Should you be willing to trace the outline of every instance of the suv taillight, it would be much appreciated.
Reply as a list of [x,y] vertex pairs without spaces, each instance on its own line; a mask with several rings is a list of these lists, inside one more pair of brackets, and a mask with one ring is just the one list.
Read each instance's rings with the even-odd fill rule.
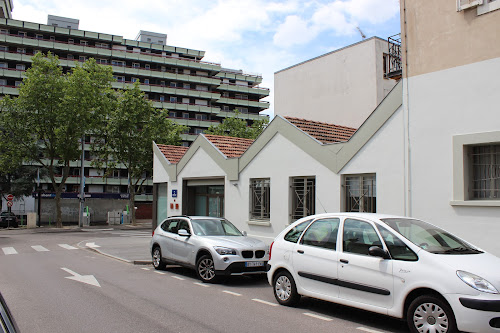
[[152,231],[152,236],[154,236],[155,230]]
[[269,262],[271,259],[271,255],[272,249],[274,242],[272,242],[269,249]]

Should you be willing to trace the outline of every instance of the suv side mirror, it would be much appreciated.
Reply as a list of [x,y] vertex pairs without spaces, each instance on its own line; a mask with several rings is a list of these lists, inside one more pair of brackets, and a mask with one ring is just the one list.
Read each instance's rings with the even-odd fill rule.
[[371,246],[368,251],[370,256],[380,257],[384,259],[390,259],[388,252],[378,246]]
[[179,231],[178,229],[178,234],[179,236],[188,237],[192,235],[188,232],[188,231],[184,229],[180,229]]
[[243,236],[247,236],[247,232],[245,231],[242,232]]

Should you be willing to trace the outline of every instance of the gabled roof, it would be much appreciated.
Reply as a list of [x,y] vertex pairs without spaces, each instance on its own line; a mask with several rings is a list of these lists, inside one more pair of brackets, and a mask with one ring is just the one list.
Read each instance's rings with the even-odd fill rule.
[[348,127],[315,121],[292,117],[285,116],[284,118],[298,128],[322,143],[332,143],[347,142],[358,129]]
[[240,157],[248,148],[255,140],[234,137],[214,135],[202,134],[206,139],[210,142],[223,154],[228,158],[233,158]]
[[179,162],[181,158],[182,158],[188,149],[188,147],[179,146],[167,145],[157,144],[157,146],[160,150],[161,152],[167,159],[171,164],[175,164]]

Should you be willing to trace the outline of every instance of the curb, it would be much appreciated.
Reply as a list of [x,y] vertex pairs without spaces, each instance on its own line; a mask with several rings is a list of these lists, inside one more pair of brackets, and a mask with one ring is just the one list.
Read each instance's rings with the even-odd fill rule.
[[151,260],[130,260],[126,259],[116,256],[106,253],[96,248],[92,248],[88,247],[86,249],[90,250],[107,257],[120,261],[135,265],[150,265],[152,264]]

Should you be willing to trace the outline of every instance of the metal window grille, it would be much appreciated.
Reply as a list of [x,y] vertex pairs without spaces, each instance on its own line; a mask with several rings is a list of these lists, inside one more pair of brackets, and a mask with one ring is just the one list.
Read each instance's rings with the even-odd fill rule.
[[376,179],[375,175],[356,175],[352,176],[345,176],[345,212],[367,212],[376,213]]
[[315,214],[315,177],[297,177],[292,179],[291,184],[292,210],[291,216],[292,222],[297,220],[303,217]]
[[250,182],[250,219],[270,219],[270,179],[252,179]]
[[487,145],[485,146],[473,146],[470,151],[470,156],[472,163],[471,193],[473,199],[500,200],[500,145]]

